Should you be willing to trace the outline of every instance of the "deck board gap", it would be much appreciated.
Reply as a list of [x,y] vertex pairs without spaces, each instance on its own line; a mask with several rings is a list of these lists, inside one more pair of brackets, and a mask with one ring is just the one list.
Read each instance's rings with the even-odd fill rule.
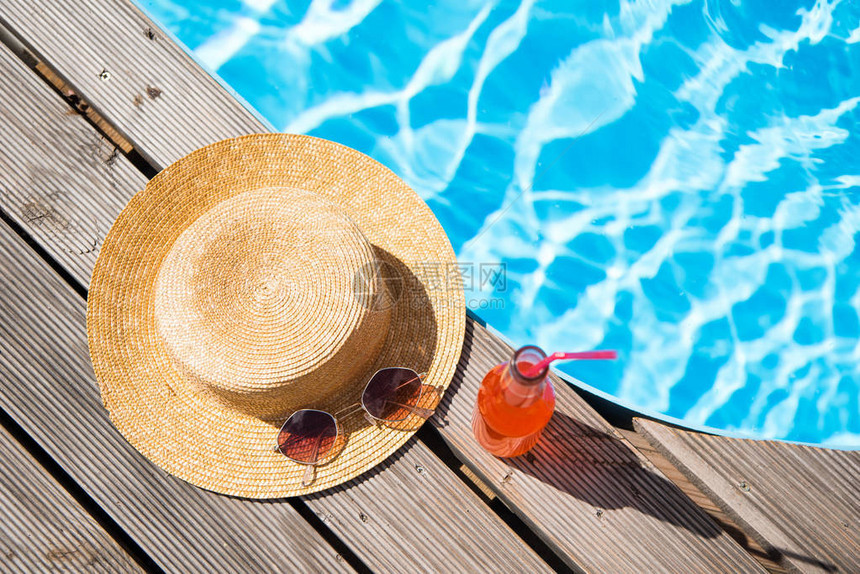
[[537,535],[522,519],[517,513],[513,512],[505,502],[498,497],[476,472],[464,464],[464,459],[456,455],[451,447],[433,425],[432,421],[422,426],[416,434],[421,441],[449,468],[503,521],[556,572],[575,572],[563,559],[554,548]]
[[53,271],[57,273],[66,284],[81,297],[86,301],[88,291],[86,287],[77,279],[46,249],[0,205],[0,222],[4,223],[10,227],[14,233],[24,241]]
[[156,162],[146,158],[118,128],[81,96],[79,91],[55,69],[35,52],[36,51],[14,32],[9,25],[0,18],[0,43],[4,44],[39,78],[59,97],[69,106],[70,112],[82,116],[92,128],[114,146],[117,152],[122,154],[142,173],[151,180],[161,169]]
[[4,409],[0,408],[0,424],[42,467],[80,506],[88,514],[92,517],[116,543],[125,550],[132,559],[146,571],[155,574],[163,574],[163,570],[156,563],[134,540],[122,527],[118,525],[100,505],[88,495],[80,485],[63,469],[61,465],[48,454]]
[[303,499],[299,498],[291,498],[283,500],[292,506],[321,537],[332,546],[336,552],[338,561],[342,560],[349,564],[358,574],[370,574],[372,571],[366,563],[333,531],[325,525],[323,520],[311,509]]

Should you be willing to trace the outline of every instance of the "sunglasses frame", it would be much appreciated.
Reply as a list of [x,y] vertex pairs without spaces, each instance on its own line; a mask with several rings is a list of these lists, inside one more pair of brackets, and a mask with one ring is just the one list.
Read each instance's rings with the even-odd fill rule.
[[[421,383],[421,390],[415,403],[419,403],[425,394],[425,386],[422,382],[428,373],[418,373],[413,369],[406,367],[385,367],[376,371],[368,380],[361,394],[360,400],[334,413],[312,408],[299,409],[286,418],[278,431],[278,437],[293,416],[303,411],[318,412],[330,416],[335,425],[335,440],[343,436],[342,427],[338,417],[348,416],[360,408],[363,412],[366,420],[376,428],[381,424],[402,422],[412,415],[416,415],[426,420],[434,414],[435,410],[416,406],[411,406],[399,403],[392,403],[407,410],[409,414],[399,419],[383,419],[372,415],[365,404],[365,394],[372,381],[383,371],[396,369],[410,371]],[[273,451],[279,453],[289,460],[307,467],[301,484],[306,487],[310,486],[315,478],[315,467],[328,463],[339,455],[341,449],[333,449],[332,454],[314,462],[299,461],[285,454],[279,443],[274,446]],[[324,437],[320,436],[314,449],[318,449]],[[406,382],[401,384],[398,388],[412,382],[415,378],[411,378]]]

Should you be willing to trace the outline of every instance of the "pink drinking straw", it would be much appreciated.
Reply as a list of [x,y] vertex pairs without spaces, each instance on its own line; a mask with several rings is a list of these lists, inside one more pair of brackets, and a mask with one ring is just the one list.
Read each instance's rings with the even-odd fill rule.
[[527,378],[532,378],[536,376],[552,362],[558,360],[577,359],[581,360],[594,359],[617,359],[617,352],[613,350],[606,350],[604,351],[574,352],[557,352],[548,356],[534,365],[527,371],[523,375]]

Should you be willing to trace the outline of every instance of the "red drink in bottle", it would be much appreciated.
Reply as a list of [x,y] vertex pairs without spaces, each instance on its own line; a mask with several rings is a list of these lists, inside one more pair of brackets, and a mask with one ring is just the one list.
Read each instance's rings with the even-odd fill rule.
[[531,367],[546,357],[545,353],[537,346],[525,346],[516,351],[510,362],[499,364],[486,375],[479,389],[477,402],[473,413],[472,424],[473,433],[480,444],[492,454],[502,457],[514,457],[525,453],[535,445],[554,411],[555,397],[551,382],[547,378],[548,366],[531,378],[525,375]]

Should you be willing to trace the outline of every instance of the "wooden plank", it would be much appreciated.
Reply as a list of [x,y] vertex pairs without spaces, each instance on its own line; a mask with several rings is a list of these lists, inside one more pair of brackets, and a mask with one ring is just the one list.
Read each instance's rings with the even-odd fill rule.
[[0,556],[4,572],[142,572],[143,570],[125,551],[23,447],[12,436],[5,428],[0,428],[0,506],[3,510],[3,525],[0,529]]
[[46,62],[65,84],[78,95],[82,95],[97,114],[107,118],[122,136],[159,170],[174,160],[203,145],[234,135],[267,131],[265,125],[237,100],[236,96],[203,70],[179,47],[129,1],[95,0],[75,4],[73,10],[62,0],[4,0],[0,5],[0,23],[9,29],[33,51],[37,59]]
[[625,438],[669,479],[679,487],[683,493],[712,518],[724,530],[763,566],[770,574],[784,574],[789,571],[773,559],[778,558],[767,551],[754,539],[749,536],[719,507],[697,487],[642,435],[633,430],[617,429]]
[[860,572],[860,531],[857,520],[860,515],[860,494],[857,481],[860,476],[860,452],[832,450],[772,441],[755,441],[714,436],[677,429],[649,420],[636,419],[635,424],[638,431],[752,538],[768,551],[775,554],[780,564],[791,572]]
[[[16,113],[7,130],[0,134],[0,168],[0,189],[0,208],[9,210],[18,223],[82,284],[87,285],[97,248],[119,210],[132,193],[145,184],[120,155],[110,165],[94,160],[81,150],[90,150],[101,137],[77,116],[65,116],[56,108],[64,103],[40,84],[36,76],[15,61],[2,61],[13,73],[0,81],[0,96],[15,104]],[[368,566],[390,570],[422,568],[445,569],[454,555],[463,568],[483,568],[501,564],[515,565],[523,570],[542,571],[548,566],[451,471],[424,444],[414,440],[398,455],[399,461],[372,475],[372,479],[362,478],[337,491],[308,499],[308,505],[340,536]],[[95,249],[83,254],[64,249],[55,236],[40,233],[38,219],[30,220],[19,213],[27,195],[34,193],[44,196],[47,207],[62,199],[90,219]],[[27,174],[18,174],[21,165],[36,165],[44,183],[38,191],[29,191]],[[401,533],[414,530],[417,523],[431,535],[404,539]],[[35,134],[41,142],[38,146],[17,147],[15,142]],[[73,326],[62,335],[86,341],[82,324],[78,333]],[[57,155],[65,156],[61,171],[52,169]],[[447,554],[436,552],[440,544],[449,549]],[[433,497],[446,503],[429,506]],[[278,544],[271,536],[266,543]]]
[[550,567],[494,516],[490,520],[487,507],[468,489],[451,472],[428,447],[414,437],[388,461],[358,479],[327,492],[304,498],[330,528],[347,541],[354,550],[375,572],[442,572],[455,570],[465,572],[499,571],[528,572],[549,572]]
[[[98,134],[83,118],[53,93],[4,46],[0,43],[0,97],[3,101],[0,158],[0,203],[4,212],[42,244],[49,245],[73,277],[84,285],[88,284],[101,239],[106,233],[105,221],[113,221],[134,193],[145,186],[147,179],[104,137]],[[79,203],[70,191],[73,180],[90,191],[90,201]]]
[[464,353],[455,378],[434,420],[443,437],[481,480],[574,568],[592,572],[695,571],[763,571],[762,567],[647,460],[562,381],[554,377],[558,409],[537,446],[525,456],[504,460],[488,455],[472,437],[470,422],[480,380],[491,367],[510,358],[512,349],[484,327],[472,320],[468,321]]
[[[638,454],[568,388],[559,387],[559,412],[534,460],[503,462],[487,455],[472,441],[469,421],[478,383],[488,367],[509,356],[509,349],[470,321],[468,344],[454,388],[447,395],[448,425],[439,430],[469,467],[575,568],[597,571],[651,571],[662,568],[710,570],[716,568],[754,571],[760,567],[681,493]],[[136,146],[149,145],[141,153],[164,164],[212,140],[196,133],[196,122],[181,116],[186,104],[165,99],[148,111],[160,111],[164,120],[156,123],[158,134],[146,133],[156,128],[124,121],[130,114],[128,96],[106,96],[110,83],[91,85],[89,59],[67,58],[58,53],[66,48],[72,53],[88,49],[84,44],[91,43],[104,53],[114,53],[120,47],[137,50],[141,17],[130,13],[119,0],[93,0],[101,12],[111,12],[111,32],[107,39],[85,37],[75,31],[82,29],[75,21],[62,33],[62,47],[53,47],[59,42],[50,36],[59,20],[48,10],[43,18],[54,23],[12,24],[40,54],[61,58],[60,71],[121,130]],[[146,58],[135,59],[134,78],[148,78],[190,66],[186,54],[167,51],[155,54],[148,50]],[[210,99],[205,89],[192,98],[193,106],[214,115],[221,113],[218,96]],[[19,16],[28,14],[25,0],[13,0],[6,12]],[[218,133],[221,138],[237,135],[243,128]],[[245,128],[255,120],[247,114]],[[232,107],[225,113],[242,115]]]

